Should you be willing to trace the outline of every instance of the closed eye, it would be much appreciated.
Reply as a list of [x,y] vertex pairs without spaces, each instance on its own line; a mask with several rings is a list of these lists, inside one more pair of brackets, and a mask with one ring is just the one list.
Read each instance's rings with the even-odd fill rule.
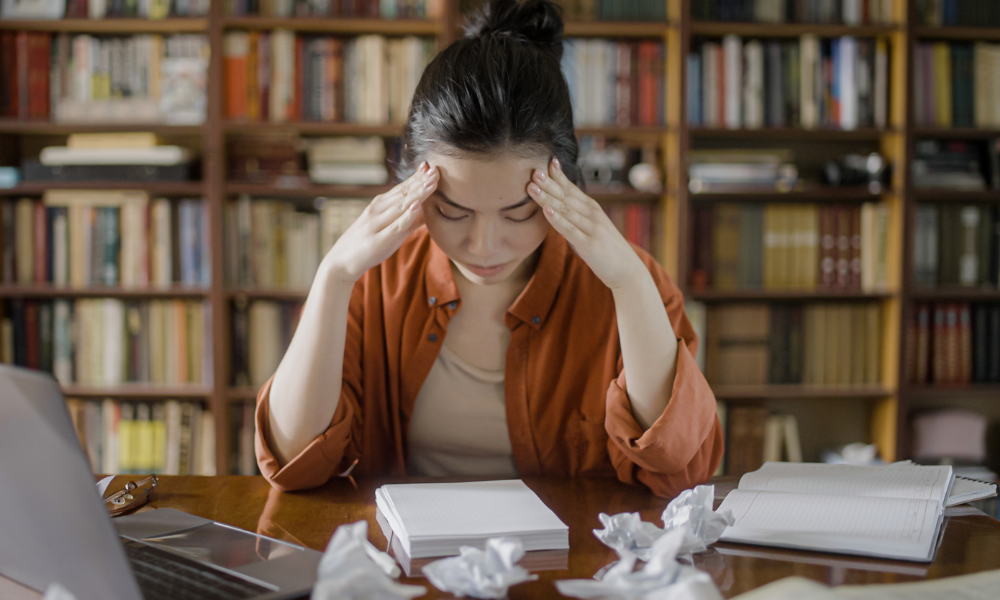
[[449,215],[444,209],[441,205],[438,205],[438,212],[444,219],[452,221],[458,221],[467,218],[468,214]]
[[519,223],[527,221],[534,217],[537,212],[537,208],[533,209],[526,217],[522,218],[506,217],[510,221]]

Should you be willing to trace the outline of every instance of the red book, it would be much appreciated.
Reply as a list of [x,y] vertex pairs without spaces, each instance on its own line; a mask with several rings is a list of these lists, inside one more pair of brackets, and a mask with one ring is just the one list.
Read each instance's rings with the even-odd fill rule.
[[[294,47],[294,66],[295,72],[291,106],[289,119],[293,121],[301,121],[303,114],[304,79],[303,74],[305,45],[302,37],[296,35]],[[346,6],[350,2],[345,2]]]
[[247,75],[248,59],[248,37],[241,33],[232,33],[226,36],[224,61],[223,70],[225,94],[225,114],[228,119],[236,119],[245,120],[248,115],[247,99],[248,95],[248,79]]
[[48,277],[47,268],[49,263],[48,258],[47,221],[47,213],[46,208],[42,202],[35,202],[34,207],[34,281],[41,283],[48,281]]
[[861,286],[861,273],[862,269],[861,248],[862,244],[861,229],[861,206],[854,206],[850,208],[851,227],[850,232],[850,278],[849,287],[854,290],[860,290]]
[[20,114],[18,105],[19,97],[17,70],[17,33],[13,31],[0,31],[0,116],[4,117],[15,118]]
[[619,41],[616,45],[615,54],[616,59],[615,78],[615,118],[617,126],[629,126],[629,111],[631,103],[630,97],[631,61],[629,43]]
[[251,121],[259,121],[261,117],[261,100],[259,91],[260,85],[259,47],[260,43],[260,32],[253,31],[248,33],[248,49],[245,67],[246,79],[246,118]]
[[29,53],[28,32],[20,30],[17,34],[17,46],[16,50],[17,72],[18,109],[17,116],[20,118],[26,118],[28,113],[29,99],[29,82],[28,73],[29,63],[28,59]]
[[712,224],[714,216],[710,207],[696,211],[694,216],[695,224],[694,254],[690,281],[692,289],[701,290],[705,289],[711,284],[712,262]]
[[47,33],[31,33],[28,37],[28,55],[27,76],[29,101],[27,111],[28,118],[45,119],[49,118],[50,91],[51,35]]
[[638,75],[637,79],[638,111],[638,124],[647,126],[656,125],[656,108],[655,77],[653,70],[656,48],[653,42],[645,41],[638,44]]
[[258,47],[259,56],[258,57],[258,76],[260,103],[261,121],[269,121],[270,85],[271,66],[270,43],[270,35],[262,32]]
[[40,363],[39,307],[37,301],[27,301],[24,306],[26,367],[33,369],[40,369]]

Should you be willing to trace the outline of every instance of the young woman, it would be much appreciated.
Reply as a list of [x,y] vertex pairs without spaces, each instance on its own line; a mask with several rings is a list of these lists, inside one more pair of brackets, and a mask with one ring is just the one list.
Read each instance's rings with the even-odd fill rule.
[[560,70],[563,25],[556,5],[543,0],[492,0],[467,29],[466,37],[445,49],[427,66],[416,91],[405,130],[400,185],[377,197],[324,258],[308,296],[297,331],[276,372],[258,394],[256,452],[261,471],[277,489],[288,490],[317,486],[356,464],[354,474],[510,476],[610,475],[668,497],[708,479],[720,462],[723,445],[714,396],[695,363],[696,337],[683,311],[682,294],[651,256],[629,245],[595,201],[581,191],[569,90]]

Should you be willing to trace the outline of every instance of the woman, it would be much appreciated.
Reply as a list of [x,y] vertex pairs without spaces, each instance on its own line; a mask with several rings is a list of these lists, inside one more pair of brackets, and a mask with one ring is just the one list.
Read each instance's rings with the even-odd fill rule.
[[714,397],[693,358],[697,341],[683,310],[680,290],[646,252],[630,247],[595,201],[581,191],[569,92],[560,70],[562,23],[556,5],[546,1],[492,0],[467,29],[466,37],[441,52],[426,69],[416,90],[405,131],[401,171],[409,176],[392,190],[377,197],[324,258],[308,296],[297,331],[276,372],[258,394],[256,453],[262,473],[280,490],[314,487],[357,464],[354,474],[510,476],[616,475],[621,481],[646,484],[655,493],[667,497],[706,480],[720,463],[723,445]]

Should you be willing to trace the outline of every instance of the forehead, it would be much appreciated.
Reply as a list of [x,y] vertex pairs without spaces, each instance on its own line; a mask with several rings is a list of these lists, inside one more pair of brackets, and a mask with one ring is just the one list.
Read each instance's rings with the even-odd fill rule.
[[530,181],[533,169],[546,167],[547,159],[543,156],[528,158],[521,157],[511,154],[505,154],[495,157],[455,157],[430,153],[425,157],[430,165],[438,167],[440,174],[439,190],[452,201],[470,209],[486,211],[499,209],[519,202],[527,196],[526,185]]

